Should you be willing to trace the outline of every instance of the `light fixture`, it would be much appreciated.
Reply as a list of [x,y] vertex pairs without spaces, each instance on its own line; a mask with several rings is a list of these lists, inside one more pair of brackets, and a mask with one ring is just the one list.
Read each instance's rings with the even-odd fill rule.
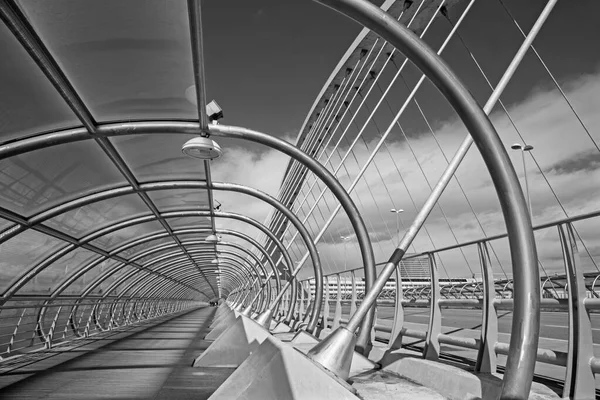
[[207,137],[198,136],[191,139],[184,144],[182,148],[182,152],[187,155],[191,157],[205,160],[209,160],[217,158],[222,155],[222,151],[219,145],[213,140]]
[[221,262],[222,261],[218,258],[216,258],[212,260],[211,263],[212,264],[220,264]]
[[529,151],[533,150],[534,147],[531,145],[523,145],[519,143],[514,143],[516,144],[511,145],[511,149],[516,150]]
[[219,236],[215,234],[210,234],[212,235],[208,235],[205,239],[205,242],[210,243],[217,243],[221,240],[220,236]]
[[404,210],[402,209],[398,209],[392,208],[390,211],[390,212],[398,214],[404,212]]

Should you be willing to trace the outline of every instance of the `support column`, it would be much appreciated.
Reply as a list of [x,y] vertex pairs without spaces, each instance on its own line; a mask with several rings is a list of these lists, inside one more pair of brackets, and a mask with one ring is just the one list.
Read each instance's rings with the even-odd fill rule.
[[396,281],[395,310],[392,328],[389,341],[389,349],[400,349],[402,346],[402,331],[404,320],[404,312],[402,302],[403,298],[403,294],[401,270],[401,264],[399,263],[396,267],[395,271]]
[[495,351],[495,345],[498,340],[498,320],[496,310],[494,306],[495,293],[495,284],[488,250],[487,246],[487,242],[479,242],[477,246],[482,273],[483,287],[482,323],[481,330],[481,343],[479,348],[475,370],[478,372],[489,373],[496,373],[497,359]]
[[558,226],[566,273],[568,288],[569,322],[569,338],[566,374],[562,398],[579,399],[595,398],[595,379],[591,367],[590,362],[594,355],[592,336],[592,329],[590,319],[584,303],[586,296],[586,288],[583,273],[579,273],[577,269],[580,259],[576,241],[571,223]]
[[337,329],[340,325],[340,322],[342,313],[341,300],[342,294],[341,279],[341,275],[337,273],[337,283],[338,281],[337,290],[337,294],[336,303],[333,321],[332,328],[333,330]]
[[424,351],[424,358],[431,360],[438,360],[440,352],[440,345],[438,337],[441,333],[441,310],[439,305],[440,293],[437,265],[435,259],[435,255],[430,253],[429,255],[431,279],[430,304],[430,314],[429,323]]
[[329,300],[330,289],[329,288],[329,277],[324,277],[323,284],[324,282],[325,288],[324,292],[325,294],[325,299],[323,307],[323,329],[327,329],[329,325],[329,323],[328,319],[330,311]]
[[349,316],[354,315],[357,309],[357,305],[356,304],[357,300],[356,281],[355,271],[351,271],[351,285],[352,283],[351,292],[351,297],[350,312]]

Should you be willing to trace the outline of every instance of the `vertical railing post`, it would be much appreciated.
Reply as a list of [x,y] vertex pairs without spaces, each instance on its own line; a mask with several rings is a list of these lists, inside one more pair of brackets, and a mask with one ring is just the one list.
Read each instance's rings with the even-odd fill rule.
[[302,281],[299,286],[300,292],[300,301],[298,310],[298,316],[297,321],[302,321],[302,320],[304,316],[304,305],[305,291],[304,284]]
[[53,345],[53,339],[54,333],[59,315],[62,309],[61,305],[58,309],[52,322],[50,330],[46,338],[46,347],[47,349],[51,349]]
[[578,273],[577,269],[580,264],[579,253],[571,222],[563,225],[557,225],[564,259],[568,288],[569,322],[569,337],[566,374],[562,398],[581,399],[595,398],[595,381],[594,374],[591,369],[590,361],[594,354],[591,322],[585,306],[586,289],[583,272]]
[[483,298],[482,313],[481,340],[478,352],[475,370],[478,372],[489,373],[496,373],[497,360],[495,350],[495,345],[498,339],[498,322],[497,315],[494,304],[495,294],[495,285],[491,262],[487,246],[487,242],[478,242],[477,246],[482,274],[483,286]]
[[[39,320],[40,319],[36,319],[36,324],[33,330],[32,331],[32,335],[29,342],[29,347],[33,346],[35,342],[36,337],[38,337],[42,343],[44,343],[44,339],[43,338],[38,336],[37,333],[38,332],[41,330],[41,324]],[[35,307],[33,313],[35,316]]]
[[[39,319],[36,319],[36,324],[33,330],[32,331],[32,335],[29,342],[29,347],[33,346],[35,342],[35,338],[38,337],[39,337],[40,341],[44,342],[44,339],[42,338],[37,335],[37,332],[41,330],[41,325]],[[35,315],[35,307],[33,310],[33,315]]]
[[330,311],[329,302],[330,293],[329,284],[329,277],[324,277],[323,282],[325,286],[325,290],[324,291],[325,295],[325,300],[323,306],[323,329],[327,329],[329,325],[328,320]]
[[341,276],[338,272],[337,277],[337,295],[335,308],[333,321],[332,326],[332,330],[336,330],[340,325],[342,310],[341,302],[342,292]]
[[116,301],[112,301],[114,302],[109,306],[108,313],[109,319],[107,327],[108,330],[112,330],[115,322],[115,319]]
[[91,307],[90,312],[90,314],[89,314],[85,329],[84,330],[84,337],[89,337],[90,329],[90,327],[95,310],[95,309],[97,306],[97,304],[95,304]]
[[295,277],[292,281],[292,288],[290,292],[291,305],[289,309],[284,309],[283,313],[285,317],[284,322],[287,324],[289,324],[293,317],[297,306],[298,290],[299,283]]
[[75,307],[71,307],[71,310],[67,319],[65,325],[63,333],[63,339],[67,337],[69,326],[69,321],[73,318],[74,310],[75,312]]
[[279,307],[279,316],[282,317],[284,316],[284,312],[289,309],[290,304],[291,300],[291,290],[288,290],[284,296],[283,305],[282,307]]
[[356,280],[355,271],[351,271],[351,296],[350,311],[349,316],[354,315],[357,309],[357,299]]
[[439,334],[441,334],[441,310],[439,305],[440,293],[437,265],[433,252],[428,254],[430,265],[431,284],[430,299],[430,314],[429,323],[423,355],[426,359],[433,360],[438,360],[440,352]]
[[310,278],[307,282],[308,289],[307,292],[307,308],[305,316],[303,320],[302,319],[303,324],[307,324],[310,318],[312,311],[314,301],[313,300],[313,291],[311,287],[311,281]]
[[403,297],[403,292],[401,270],[402,263],[399,263],[396,267],[395,271],[396,281],[395,310],[392,328],[389,341],[389,349],[400,349],[402,346],[402,332],[404,321],[404,312],[402,303]]
[[20,316],[18,321],[12,334],[6,350],[6,354],[10,354],[13,344],[14,346],[14,341],[18,331],[20,325],[27,310],[27,308],[24,308]]
[[126,319],[126,323],[127,325],[131,323],[132,323],[131,319],[135,303],[133,301],[129,300],[127,300],[127,304],[126,302],[128,309]]

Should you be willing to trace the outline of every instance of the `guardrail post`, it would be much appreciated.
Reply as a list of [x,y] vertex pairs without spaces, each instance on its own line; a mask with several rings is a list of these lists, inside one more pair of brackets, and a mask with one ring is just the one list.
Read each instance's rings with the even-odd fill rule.
[[357,309],[357,304],[356,306],[357,301],[356,280],[355,271],[351,271],[351,285],[352,283],[351,290],[351,296],[350,311],[349,316],[354,315]]
[[134,301],[128,300],[127,299],[128,312],[127,310],[126,323],[127,325],[131,323],[132,323],[132,318],[136,303]]
[[108,312],[109,318],[108,327],[107,325],[107,330],[112,330],[115,322],[115,318],[116,302],[113,302],[109,308]]
[[325,301],[323,305],[323,329],[327,329],[328,327],[328,320],[330,311],[329,302],[329,297],[330,293],[329,286],[329,277],[324,277],[323,282],[325,286],[325,291],[324,289],[325,297]]
[[13,332],[11,336],[11,338],[8,344],[6,351],[7,354],[10,354],[16,336],[20,325],[27,310],[27,308],[24,308],[21,314]]
[[591,322],[584,303],[586,296],[586,288],[583,273],[578,273],[577,266],[580,262],[579,253],[571,222],[563,225],[557,225],[564,259],[568,287],[569,323],[569,335],[567,364],[563,394],[563,398],[582,399],[595,398],[595,379],[591,367],[590,362],[594,355]]
[[50,330],[46,338],[46,347],[47,349],[51,349],[53,345],[53,339],[54,333],[59,315],[62,309],[61,305],[58,309],[52,322]]
[[494,306],[495,292],[495,285],[491,263],[487,245],[487,242],[478,242],[477,246],[482,274],[483,286],[482,324],[481,329],[481,342],[477,357],[475,371],[486,373],[496,373],[497,361],[495,350],[495,345],[498,339],[498,324],[497,313]]
[[92,306],[90,312],[84,331],[84,337],[89,337],[90,329],[90,327],[95,310],[97,306],[97,304],[96,304]]
[[298,318],[295,319],[300,322],[303,318],[304,314],[304,297],[305,293],[304,282],[301,282],[299,286],[300,286],[300,301],[298,310]]
[[440,344],[438,338],[441,333],[441,310],[439,306],[440,292],[437,265],[434,254],[430,253],[428,255],[430,263],[431,286],[430,297],[430,314],[429,323],[424,350],[423,352],[424,358],[431,360],[436,360],[439,358],[440,350]]
[[402,346],[402,330],[404,322],[404,311],[402,303],[403,297],[403,292],[401,271],[400,264],[398,264],[395,270],[396,282],[395,309],[393,323],[389,341],[389,349],[400,349]]
[[313,299],[312,301],[313,295],[311,287],[311,283],[310,280],[307,280],[307,288],[308,286],[307,295],[307,309],[306,314],[303,320],[302,321],[303,324],[307,324],[310,318],[312,312],[313,304]]
[[69,326],[70,325],[69,322],[73,318],[74,310],[75,312],[75,307],[71,307],[71,310],[67,319],[67,321],[65,324],[64,330],[63,333],[63,339],[67,337]]
[[337,329],[340,325],[341,316],[342,312],[341,301],[342,294],[341,279],[341,275],[337,273],[337,295],[335,308],[333,321],[332,328],[333,330]]

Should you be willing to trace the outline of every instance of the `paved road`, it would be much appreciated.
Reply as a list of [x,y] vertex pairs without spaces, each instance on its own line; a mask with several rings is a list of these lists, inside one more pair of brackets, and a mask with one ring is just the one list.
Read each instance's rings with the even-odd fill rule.
[[[564,312],[542,312],[539,348],[567,352],[568,327],[568,314]],[[442,332],[456,336],[479,338],[481,323],[481,310],[469,309],[442,309]],[[404,307],[406,327],[426,331],[429,318],[429,308],[422,308]],[[510,341],[510,334],[512,323],[512,311],[500,311],[498,321],[499,341],[507,343]],[[537,362],[536,367],[536,374],[545,376],[563,381],[565,377],[565,368],[563,367]],[[391,327],[394,314],[394,307],[390,305],[378,305],[377,324]],[[592,335],[594,343],[594,353],[596,357],[600,357],[600,314],[591,314]],[[452,353],[472,360],[476,360],[476,351],[453,346],[442,345],[442,352]],[[418,339],[404,337],[403,343],[422,346],[423,342]],[[343,319],[347,319],[349,314],[349,305],[343,305]],[[506,356],[498,356],[498,365],[505,366]],[[335,304],[331,303],[330,315],[333,316]],[[382,333],[377,335],[387,339],[390,335]],[[600,376],[596,381],[596,387],[600,389]]]
[[[471,309],[442,309],[442,326],[455,329],[451,330],[458,335],[461,330],[480,330],[482,317],[481,310]],[[568,336],[568,313],[564,312],[541,312],[541,333],[540,337],[550,339],[567,340]],[[405,321],[418,324],[428,324],[430,311],[429,308],[419,308],[405,307]],[[390,326],[394,315],[394,307],[386,305],[378,305],[378,324]],[[499,311],[498,326],[499,333],[510,334],[512,323],[512,312],[508,311]],[[592,327],[592,335],[594,343],[600,344],[600,314],[590,314]],[[349,306],[343,304],[342,308],[343,314],[343,318],[347,320],[349,313]],[[331,304],[330,314],[333,315],[335,305]]]

